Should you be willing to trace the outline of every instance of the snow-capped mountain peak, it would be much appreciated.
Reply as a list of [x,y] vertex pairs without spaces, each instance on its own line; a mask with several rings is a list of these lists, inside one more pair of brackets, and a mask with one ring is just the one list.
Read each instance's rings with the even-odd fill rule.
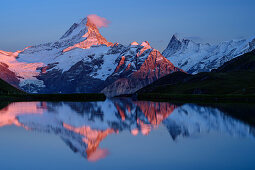
[[135,41],[130,44],[134,46],[140,45]]
[[172,37],[173,40],[177,40],[181,42],[182,41],[185,39],[189,39],[187,38],[186,38],[182,35],[178,33],[175,33]]
[[84,18],[79,24],[76,23],[71,26],[71,27],[64,35],[61,39],[63,39],[70,38],[75,40],[76,41],[78,40],[79,42],[63,50],[63,52],[66,52],[71,50],[75,48],[78,48],[87,49],[94,45],[100,45],[105,44],[103,45],[110,46],[114,44],[110,42],[109,42],[100,34],[99,30],[95,24],[94,24],[92,19],[88,17]]
[[187,39],[186,39],[182,37],[178,34],[177,33],[173,35],[166,49],[162,54],[165,56],[171,56],[182,49],[186,47],[183,46],[187,46],[191,40]]
[[187,72],[194,74],[200,72],[206,72],[210,71],[219,67],[226,62],[236,57],[248,52],[252,51],[255,47],[255,36],[248,39],[236,40],[227,41],[220,43],[216,45],[211,45],[208,43],[204,44],[200,43],[197,43],[190,39],[182,38],[177,37],[179,36],[173,35],[167,47],[162,54],[173,63],[173,64]]
[[88,32],[87,26],[86,26],[88,18],[87,20],[87,17],[83,19],[79,22],[73,24],[68,30],[60,39],[60,40],[69,39],[81,38],[82,36],[86,34],[86,32]]
[[145,41],[141,43],[141,46],[148,48],[152,48],[151,47],[148,41]]
[[14,77],[9,82],[7,78],[0,73],[0,77],[12,84],[17,86],[26,91],[32,93],[92,93],[103,92],[108,96],[112,96],[131,93],[151,83],[161,77],[174,72],[183,70],[177,68],[163,56],[146,41],[140,44],[136,43],[126,46],[117,43],[113,44],[107,41],[99,32],[99,28],[107,26],[107,20],[98,16],[91,15],[78,22],[73,24],[67,32],[57,41],[33,46],[17,54],[16,57],[7,57],[15,54],[4,52],[0,52],[0,62],[5,63],[0,67]]

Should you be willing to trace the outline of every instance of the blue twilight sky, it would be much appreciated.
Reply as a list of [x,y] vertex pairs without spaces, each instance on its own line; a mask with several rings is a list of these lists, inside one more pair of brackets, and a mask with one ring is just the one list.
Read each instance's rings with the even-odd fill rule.
[[96,14],[111,21],[110,27],[101,29],[102,35],[106,37],[108,41],[126,44],[135,41],[140,42],[145,40],[149,41],[152,46],[162,51],[167,45],[171,37],[175,33],[180,33],[187,37],[191,37],[197,41],[203,42],[216,43],[221,41],[246,37],[255,35],[255,24],[254,20],[255,16],[255,0],[127,0],[123,1],[119,0],[1,0],[0,7],[0,50],[13,51],[22,49],[27,46],[57,40],[73,23],[90,14]]

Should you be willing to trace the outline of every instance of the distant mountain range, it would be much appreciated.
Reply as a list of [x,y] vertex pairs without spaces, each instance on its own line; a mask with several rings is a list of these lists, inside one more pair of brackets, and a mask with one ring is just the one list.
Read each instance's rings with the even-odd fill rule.
[[215,69],[221,66],[226,62],[236,57],[251,51],[255,49],[255,36],[248,39],[237,40],[233,40],[220,43],[216,45],[210,45],[208,42],[207,44],[197,43],[190,39],[186,38],[182,38],[176,33],[171,39],[167,47],[162,54],[168,59],[176,66],[180,68],[189,73],[193,74],[201,72],[209,72],[213,69]]
[[175,72],[185,72],[194,74],[201,72],[208,72],[221,66],[226,62],[230,60],[255,49],[255,37],[245,40],[233,40],[215,45],[196,43],[189,39],[181,38],[174,34],[168,46],[162,54],[157,50],[151,47],[149,42],[145,41],[140,44],[136,42],[126,45],[108,42],[100,33],[92,18],[87,17],[77,23],[74,23],[66,33],[58,41],[28,47],[21,51],[13,52],[0,51],[0,78],[7,82],[13,86],[30,93],[96,93],[100,92],[104,93],[109,97],[125,94],[131,94],[144,87],[152,83],[160,78]]

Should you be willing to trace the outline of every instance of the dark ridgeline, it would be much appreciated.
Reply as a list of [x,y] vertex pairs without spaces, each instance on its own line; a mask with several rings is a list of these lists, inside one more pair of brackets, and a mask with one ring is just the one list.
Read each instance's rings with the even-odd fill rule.
[[4,81],[5,80],[0,79],[0,95],[16,94],[24,94],[26,93],[13,86]]
[[105,95],[101,93],[97,93],[75,94],[30,94],[23,91],[11,85],[4,81],[5,80],[0,79],[0,95],[1,105],[4,102],[21,101],[103,101],[106,99]]

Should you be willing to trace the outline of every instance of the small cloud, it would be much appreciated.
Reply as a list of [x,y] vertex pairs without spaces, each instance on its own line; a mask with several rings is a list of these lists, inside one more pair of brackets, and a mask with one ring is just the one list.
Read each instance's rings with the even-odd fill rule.
[[188,39],[192,40],[196,42],[200,42],[204,40],[200,37],[196,36],[191,36],[189,37],[185,37]]
[[166,41],[162,40],[159,40],[158,43],[164,43]]
[[175,33],[174,35],[178,37],[180,39],[188,39],[193,41],[199,43],[204,41],[204,39],[198,36],[190,36],[185,33]]
[[92,15],[88,15],[88,19],[99,28],[104,27],[108,27],[108,26],[110,23],[110,21],[109,21],[105,18],[98,16],[95,14],[90,14]]

